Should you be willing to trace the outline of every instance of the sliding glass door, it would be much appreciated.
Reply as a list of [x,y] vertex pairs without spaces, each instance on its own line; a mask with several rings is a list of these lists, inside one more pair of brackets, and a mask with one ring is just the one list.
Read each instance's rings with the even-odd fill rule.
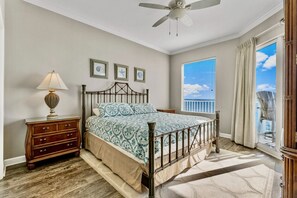
[[282,82],[282,70],[283,66],[282,61],[283,52],[282,37],[278,38],[269,42],[264,45],[258,47],[257,52],[256,79],[256,113],[255,117],[256,121],[257,141],[257,147],[260,149],[275,155],[279,156],[279,150],[281,142],[282,124],[282,105],[283,107],[282,97],[283,93],[282,88],[283,83]]

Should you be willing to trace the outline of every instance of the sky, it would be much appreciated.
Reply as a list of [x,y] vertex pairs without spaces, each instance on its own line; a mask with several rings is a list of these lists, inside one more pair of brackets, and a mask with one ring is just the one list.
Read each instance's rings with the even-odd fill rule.
[[[187,64],[184,65],[184,99],[215,99],[215,81],[216,59],[207,59],[209,60],[204,60]],[[276,43],[274,43],[261,49],[256,52],[257,57],[256,59],[257,61],[255,69],[256,69],[256,91],[264,91],[262,90],[271,91],[275,92],[276,84]]]
[[207,59],[209,60],[204,60],[187,64],[184,65],[184,99],[215,99],[215,77],[216,59]]
[[261,49],[257,51],[257,56],[256,61],[257,59],[256,74],[256,91],[274,91],[275,93],[276,85],[276,43],[274,43]]

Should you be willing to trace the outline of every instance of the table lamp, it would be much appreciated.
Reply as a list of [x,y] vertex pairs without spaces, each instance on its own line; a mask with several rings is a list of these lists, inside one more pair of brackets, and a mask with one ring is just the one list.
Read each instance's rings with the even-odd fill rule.
[[50,109],[50,114],[46,117],[49,119],[55,118],[57,115],[55,112],[55,107],[58,105],[59,101],[59,96],[56,94],[55,93],[56,90],[66,90],[68,89],[61,78],[60,78],[59,74],[54,71],[51,72],[47,74],[47,75],[41,83],[37,88],[38,89],[45,90],[49,90],[49,94],[45,96],[44,100]]

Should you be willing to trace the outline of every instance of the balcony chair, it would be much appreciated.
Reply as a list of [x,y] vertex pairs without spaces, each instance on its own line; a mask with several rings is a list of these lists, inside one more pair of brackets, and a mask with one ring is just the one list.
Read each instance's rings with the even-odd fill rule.
[[271,131],[268,131],[264,132],[264,137],[265,139],[268,138],[272,139],[272,143],[275,142],[275,138],[276,132],[275,128],[276,114],[276,109],[275,105],[276,103],[275,96],[275,92],[267,91],[260,91],[256,93],[258,101],[259,101],[261,113],[260,114],[260,122],[262,125],[263,120],[267,120],[272,122],[272,124]]

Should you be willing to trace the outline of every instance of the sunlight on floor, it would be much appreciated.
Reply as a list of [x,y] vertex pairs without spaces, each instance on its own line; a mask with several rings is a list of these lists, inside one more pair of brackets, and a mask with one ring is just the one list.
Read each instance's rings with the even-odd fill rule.
[[[172,180],[156,188],[156,197],[163,198],[186,197],[199,197],[201,192],[208,195],[210,197],[221,197],[222,193],[228,197],[232,196],[239,193],[250,193],[251,196],[256,197],[271,197],[273,189],[274,183],[278,183],[280,174],[268,167],[263,162],[264,154],[253,154],[250,152],[244,152],[247,154],[241,154],[228,151],[222,149],[220,154],[212,153],[207,159],[181,174],[177,176]],[[143,193],[138,193],[128,185],[120,178],[116,175],[99,160],[94,157],[90,152],[82,150],[81,157],[92,167],[124,196],[129,197],[142,198],[147,196],[147,190],[145,187]]]

